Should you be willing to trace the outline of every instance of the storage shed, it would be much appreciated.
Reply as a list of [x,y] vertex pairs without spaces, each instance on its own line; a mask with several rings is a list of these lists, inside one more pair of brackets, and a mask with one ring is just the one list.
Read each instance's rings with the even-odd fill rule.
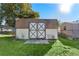
[[17,18],[16,21],[16,38],[21,39],[58,39],[58,23],[57,19],[32,19],[28,18],[30,19],[24,18]]

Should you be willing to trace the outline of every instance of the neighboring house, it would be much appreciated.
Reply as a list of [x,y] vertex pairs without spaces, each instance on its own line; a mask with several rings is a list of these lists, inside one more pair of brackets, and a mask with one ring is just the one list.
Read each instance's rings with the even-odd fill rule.
[[17,18],[16,21],[16,38],[21,39],[58,39],[58,23],[57,19],[33,19],[21,18]]
[[61,33],[62,33],[68,36],[68,37],[75,38],[79,38],[79,23],[75,22],[70,22],[72,23],[68,22],[64,22],[61,26]]

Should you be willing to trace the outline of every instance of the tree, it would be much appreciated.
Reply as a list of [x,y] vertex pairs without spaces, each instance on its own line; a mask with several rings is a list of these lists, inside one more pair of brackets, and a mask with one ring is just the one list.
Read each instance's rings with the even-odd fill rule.
[[38,18],[39,17],[39,13],[32,10],[32,8],[31,4],[25,3],[17,3],[19,4],[13,3],[2,3],[1,5],[0,3],[1,6],[0,7],[2,11],[0,11],[1,12],[2,12],[0,15],[1,17],[5,17],[6,22],[9,26],[14,27],[15,27],[15,18],[17,17],[24,18],[22,17],[27,18]]
[[[6,23],[10,26],[11,24],[14,24],[14,22],[15,21],[14,18],[15,18],[15,12],[14,12],[16,10],[16,7],[15,4],[12,3],[11,4],[8,4],[8,3],[7,4],[5,3],[4,4],[1,4],[1,7],[0,7],[3,10],[1,11],[2,12],[0,16],[2,16],[3,18],[5,18]],[[12,21],[10,21],[10,23],[9,23],[9,20],[12,20]],[[14,26],[11,26],[14,27]],[[11,19],[11,18],[13,18]],[[13,19],[13,20],[12,19]],[[13,22],[13,23],[12,23]]]
[[29,15],[29,19],[30,17],[33,18],[38,18],[39,17],[39,13],[38,12],[34,12],[34,11]]
[[2,33],[2,17],[0,15],[0,29]]
[[[2,33],[2,29],[3,27],[2,28],[3,17],[2,13],[3,13],[2,9],[0,8],[0,30]],[[0,6],[1,7],[1,3]]]
[[27,4],[25,3],[23,4],[17,4],[17,5],[19,12],[17,13],[16,14],[17,17],[24,18],[22,17],[27,18],[38,18],[39,17],[39,13],[32,10],[32,8],[31,4]]

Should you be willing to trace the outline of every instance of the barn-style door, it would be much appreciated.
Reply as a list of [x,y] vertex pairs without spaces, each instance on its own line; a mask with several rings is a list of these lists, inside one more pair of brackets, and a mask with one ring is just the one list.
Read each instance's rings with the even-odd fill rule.
[[29,38],[32,39],[45,39],[46,35],[45,29],[46,31],[45,23],[30,23],[29,28]]

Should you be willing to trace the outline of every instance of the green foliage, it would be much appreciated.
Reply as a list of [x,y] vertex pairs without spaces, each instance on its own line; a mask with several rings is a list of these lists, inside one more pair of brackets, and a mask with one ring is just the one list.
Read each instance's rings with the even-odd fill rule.
[[0,12],[1,12],[0,15],[1,17],[5,17],[6,19],[6,23],[10,26],[15,27],[15,19],[16,17],[23,18],[38,18],[39,17],[39,13],[32,10],[31,4],[27,3],[17,3],[19,4],[15,3],[4,3],[0,4],[0,6],[1,11]]
[[30,14],[26,12],[27,13],[24,12],[16,15],[18,16],[16,17],[23,18],[38,18],[39,17],[39,13],[37,12],[31,12]]
[[38,18],[39,17],[39,13],[38,12],[34,12],[32,9],[31,4],[27,4],[23,3],[25,4],[17,4],[18,10],[19,8],[19,13],[16,13],[16,16],[20,18]]

